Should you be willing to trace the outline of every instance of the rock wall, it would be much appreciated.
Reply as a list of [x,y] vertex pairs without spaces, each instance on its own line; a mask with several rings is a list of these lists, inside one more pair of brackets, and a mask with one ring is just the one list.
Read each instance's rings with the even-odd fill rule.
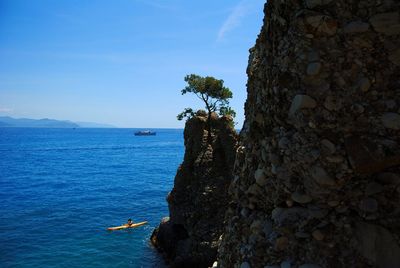
[[233,201],[227,213],[227,221],[219,252],[218,267],[297,267],[306,268],[329,267],[400,267],[400,92],[400,1],[388,0],[269,0],[265,7],[264,25],[250,56],[248,70],[248,97],[245,108],[246,118],[242,134],[243,138],[235,166],[235,178],[230,188]]
[[152,235],[152,242],[159,250],[163,252],[172,267],[209,267],[216,260],[218,241],[223,229],[224,216],[228,202],[227,188],[233,178],[232,174],[237,142],[237,134],[231,126],[232,122],[230,118],[226,117],[218,118],[214,113],[211,119],[212,133],[212,141],[209,141],[207,129],[207,114],[201,112],[186,122],[184,134],[185,146],[185,153],[184,160],[177,172],[174,183],[174,187],[167,198],[170,214],[170,218],[165,218]]

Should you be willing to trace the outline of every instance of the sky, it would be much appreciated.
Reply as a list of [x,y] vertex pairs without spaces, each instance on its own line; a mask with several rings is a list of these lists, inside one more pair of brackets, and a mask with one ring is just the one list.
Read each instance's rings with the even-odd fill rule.
[[213,76],[224,81],[234,94],[230,104],[237,112],[236,120],[238,129],[242,126],[244,118],[244,103],[246,99],[246,71],[250,47],[254,46],[262,24],[264,0],[204,0],[198,1],[171,0],[0,0],[0,116],[22,117],[38,119],[44,118],[112,124],[118,127],[182,128],[185,124],[175,118],[185,107],[203,108],[197,97],[188,94],[181,96],[181,89],[185,88],[184,76],[192,73],[204,76]]

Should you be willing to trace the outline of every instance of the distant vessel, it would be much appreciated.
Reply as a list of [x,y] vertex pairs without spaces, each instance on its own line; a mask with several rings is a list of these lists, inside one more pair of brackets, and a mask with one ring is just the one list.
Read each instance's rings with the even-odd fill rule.
[[134,133],[135,136],[152,136],[156,135],[156,132],[153,132],[148,130],[146,131],[139,131]]

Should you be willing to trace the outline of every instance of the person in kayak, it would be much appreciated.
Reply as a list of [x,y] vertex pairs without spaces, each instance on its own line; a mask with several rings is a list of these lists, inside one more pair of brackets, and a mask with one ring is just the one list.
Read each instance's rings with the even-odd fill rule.
[[129,218],[126,225],[129,226],[133,225],[133,221],[130,219]]

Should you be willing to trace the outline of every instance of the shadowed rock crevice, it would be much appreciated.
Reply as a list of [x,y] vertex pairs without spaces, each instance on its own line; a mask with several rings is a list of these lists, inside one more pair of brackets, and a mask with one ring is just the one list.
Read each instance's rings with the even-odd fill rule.
[[232,180],[232,173],[235,156],[237,137],[235,130],[231,128],[232,121],[229,117],[217,117],[214,113],[211,118],[211,141],[207,128],[207,115],[199,114],[186,122],[184,134],[185,146],[185,154],[183,163],[178,169],[174,182],[174,187],[167,197],[170,213],[170,217],[164,218],[159,227],[152,235],[152,242],[164,255],[171,267],[209,267],[216,259],[217,254],[218,240],[222,233],[224,216],[228,202],[227,188]]

